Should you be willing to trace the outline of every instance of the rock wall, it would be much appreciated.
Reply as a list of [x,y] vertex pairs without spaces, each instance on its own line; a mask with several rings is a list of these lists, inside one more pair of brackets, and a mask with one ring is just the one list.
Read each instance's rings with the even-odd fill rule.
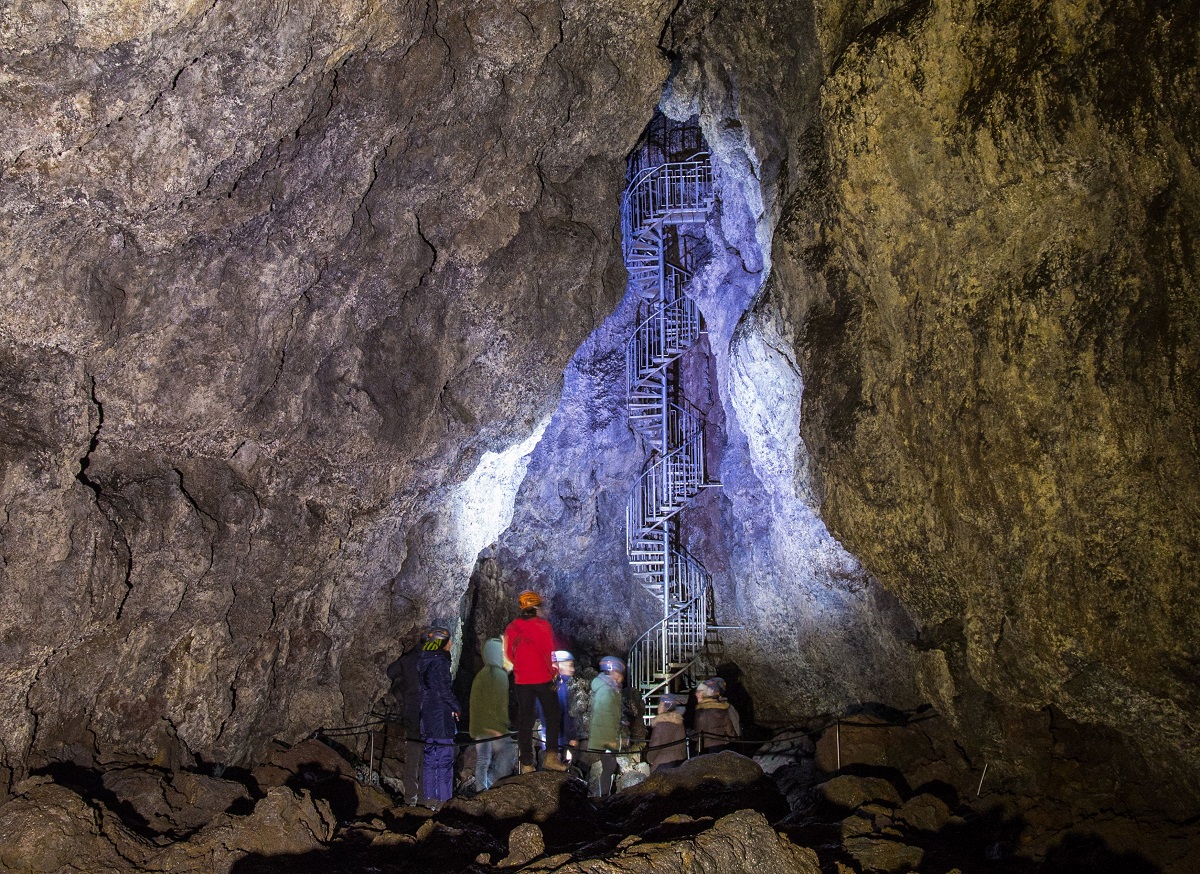
[[1196,114],[1198,33],[1187,3],[915,3],[818,5],[826,74],[820,90],[820,138],[812,140],[812,183],[790,191],[773,243],[779,283],[773,302],[788,318],[807,382],[802,427],[828,525],[918,620],[921,646],[941,655],[921,674],[925,693],[963,726],[976,755],[994,760],[1006,778],[1037,780],[1030,711],[1118,731],[1152,780],[1167,778],[1157,803],[1194,810],[1200,761],[1197,611],[1197,372],[1197,221],[1200,211]]
[[729,644],[778,719],[868,698],[903,706],[929,699],[952,720],[971,756],[1001,778],[1028,781],[1043,757],[1022,750],[1096,724],[1181,789],[1163,805],[1198,797],[1196,582],[1196,418],[1197,30],[1187,3],[1143,0],[702,2],[81,4],[19,7],[0,24],[6,125],[0,136],[0,508],[1,762],[17,774],[46,760],[243,761],[269,741],[362,716],[382,690],[383,669],[424,620],[457,615],[475,556],[513,514],[486,567],[489,610],[538,571],[579,642],[615,649],[641,626],[640,606],[604,623],[586,609],[599,581],[614,616],[633,594],[612,519],[638,466],[631,435],[602,401],[620,387],[610,343],[631,323],[615,233],[625,156],[658,103],[677,117],[699,111],[722,178],[708,289],[713,407],[723,422],[724,497],[706,496],[691,546],[717,571],[721,600],[751,631]]
[[48,758],[239,761],[269,741],[360,718],[382,689],[383,670],[422,621],[455,613],[470,571],[455,490],[485,453],[521,443],[554,406],[566,361],[621,296],[614,232],[625,157],[657,99],[668,67],[655,45],[670,3],[524,3],[264,3],[19,5],[0,24],[6,125],[0,137],[1,405],[0,639],[3,643],[0,761],[17,773]]

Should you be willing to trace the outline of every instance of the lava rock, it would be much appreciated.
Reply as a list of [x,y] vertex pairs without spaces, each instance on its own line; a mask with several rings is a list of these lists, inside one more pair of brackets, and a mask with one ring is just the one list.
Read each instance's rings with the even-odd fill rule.
[[895,787],[889,782],[881,778],[840,775],[817,787],[824,799],[837,806],[852,810],[873,801],[879,801],[894,807],[900,806],[901,799]]
[[[756,811],[744,810],[723,817],[710,828],[693,837],[665,843],[654,843],[630,840],[617,852],[601,858],[575,861],[554,869],[557,874],[763,874],[819,874],[820,868],[817,856],[812,850],[795,846],[773,829],[762,815]],[[536,864],[522,871],[538,870]]]
[[779,769],[807,761],[814,754],[814,743],[804,732],[793,730],[777,734],[759,749],[753,757],[766,774],[774,775]]
[[889,840],[865,837],[850,837],[844,843],[844,847],[864,871],[873,872],[888,872],[909,871],[917,868],[924,856],[924,850]]
[[508,853],[498,864],[501,868],[518,867],[525,865],[545,852],[545,841],[541,830],[535,823],[525,823],[518,826],[510,832],[508,839]]
[[669,815],[683,813],[697,819],[707,816],[716,818],[741,809],[755,809],[773,821],[787,814],[788,808],[778,789],[753,760],[734,752],[724,752],[698,756],[670,769],[654,772],[643,782],[615,795],[604,807],[608,820],[624,822],[629,831],[640,832],[663,821]]
[[951,817],[951,812],[948,806],[938,797],[927,794],[923,794],[911,798],[895,811],[895,818],[918,830],[930,832],[938,832],[947,824]]

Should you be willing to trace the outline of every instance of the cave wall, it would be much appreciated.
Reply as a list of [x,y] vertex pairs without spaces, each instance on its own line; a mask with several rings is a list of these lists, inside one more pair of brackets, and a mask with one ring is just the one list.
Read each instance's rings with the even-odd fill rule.
[[[583,621],[598,565],[619,560],[613,515],[637,466],[630,435],[600,408],[575,409],[574,426],[553,420],[565,368],[586,337],[624,330],[616,214],[626,155],[658,102],[678,116],[698,110],[723,176],[709,302],[717,401],[726,424],[726,495],[707,494],[695,547],[713,562],[724,602],[752,627],[736,646],[786,717],[868,696],[905,704],[931,700],[955,722],[968,753],[1008,778],[1029,777],[1046,758],[1022,747],[1063,717],[1113,733],[1195,799],[1197,766],[1196,435],[1197,25],[1187,3],[1143,0],[738,2],[81,4],[19,5],[0,24],[6,125],[0,133],[0,508],[1,762],[18,775],[47,758],[241,761],[270,739],[361,716],[382,690],[382,670],[424,620],[455,616],[489,520],[463,522],[472,473],[546,428],[519,490],[508,536],[488,553],[492,610],[529,577],[528,522],[565,531],[546,580],[576,634],[606,648],[637,629],[636,610],[614,625]],[[585,345],[566,376],[604,395],[620,382],[609,355]],[[578,422],[614,450],[588,461]],[[602,565],[615,604],[624,572]],[[807,542],[789,532],[798,518],[819,534]],[[552,449],[580,460],[551,466]],[[799,557],[821,573],[796,574]]]
[[921,644],[946,660],[923,673],[924,692],[961,725],[977,760],[991,758],[1004,776],[1036,782],[1040,766],[1028,724],[1037,710],[1118,732],[1153,780],[1166,780],[1156,803],[1194,810],[1200,772],[1197,580],[1197,292],[1200,191],[1196,104],[1200,32],[1189,4],[1141,2],[857,4],[858,14],[822,6],[827,25],[865,15],[873,19],[855,34],[829,29],[811,181],[790,192],[774,240],[778,284],[771,298],[788,317],[807,383],[802,427],[828,525],[919,621]]
[[381,671],[423,620],[454,615],[470,572],[454,517],[455,490],[483,455],[524,441],[553,407],[567,359],[621,295],[614,226],[626,155],[658,97],[668,66],[655,46],[669,3],[523,3],[68,3],[17,5],[0,25],[5,126],[0,135],[0,351],[4,422],[0,434],[0,638],[3,642],[0,759],[16,775],[48,758],[241,761],[276,735],[290,738],[361,717],[386,683]]

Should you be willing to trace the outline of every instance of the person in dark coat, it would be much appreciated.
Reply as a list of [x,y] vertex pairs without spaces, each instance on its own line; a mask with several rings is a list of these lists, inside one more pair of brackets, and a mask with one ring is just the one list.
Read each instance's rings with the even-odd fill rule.
[[683,719],[686,696],[665,693],[660,699],[656,716],[651,722],[652,729],[645,758],[655,772],[673,767],[686,759],[686,751],[685,742],[686,732]]
[[[420,720],[421,693],[418,669],[418,662],[422,654],[422,645],[417,645],[390,666],[388,670],[392,693],[401,706],[401,723],[405,736],[403,786],[405,802],[412,804],[417,804],[422,793],[424,744],[421,731]],[[422,631],[421,644],[427,640],[428,629]]]
[[431,628],[418,661],[421,708],[421,730],[425,740],[423,778],[425,802],[427,806],[438,807],[453,796],[455,747],[454,740],[461,708],[453,692],[450,664],[450,632],[444,628]]

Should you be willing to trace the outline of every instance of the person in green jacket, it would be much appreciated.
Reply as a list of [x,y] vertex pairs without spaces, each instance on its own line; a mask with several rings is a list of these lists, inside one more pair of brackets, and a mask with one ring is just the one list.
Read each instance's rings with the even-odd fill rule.
[[613,784],[617,769],[616,753],[619,748],[622,710],[621,688],[626,668],[625,663],[617,656],[606,656],[600,660],[601,673],[593,680],[591,687],[591,713],[588,746],[590,752],[599,755],[602,766],[599,789],[599,795],[603,797],[613,794]]
[[497,780],[512,774],[516,760],[516,748],[510,735],[509,710],[509,677],[504,665],[504,643],[498,638],[491,638],[485,642],[483,649],[484,666],[476,676],[471,687],[469,731],[473,739],[484,741],[476,744],[476,784],[480,790],[489,789]]

